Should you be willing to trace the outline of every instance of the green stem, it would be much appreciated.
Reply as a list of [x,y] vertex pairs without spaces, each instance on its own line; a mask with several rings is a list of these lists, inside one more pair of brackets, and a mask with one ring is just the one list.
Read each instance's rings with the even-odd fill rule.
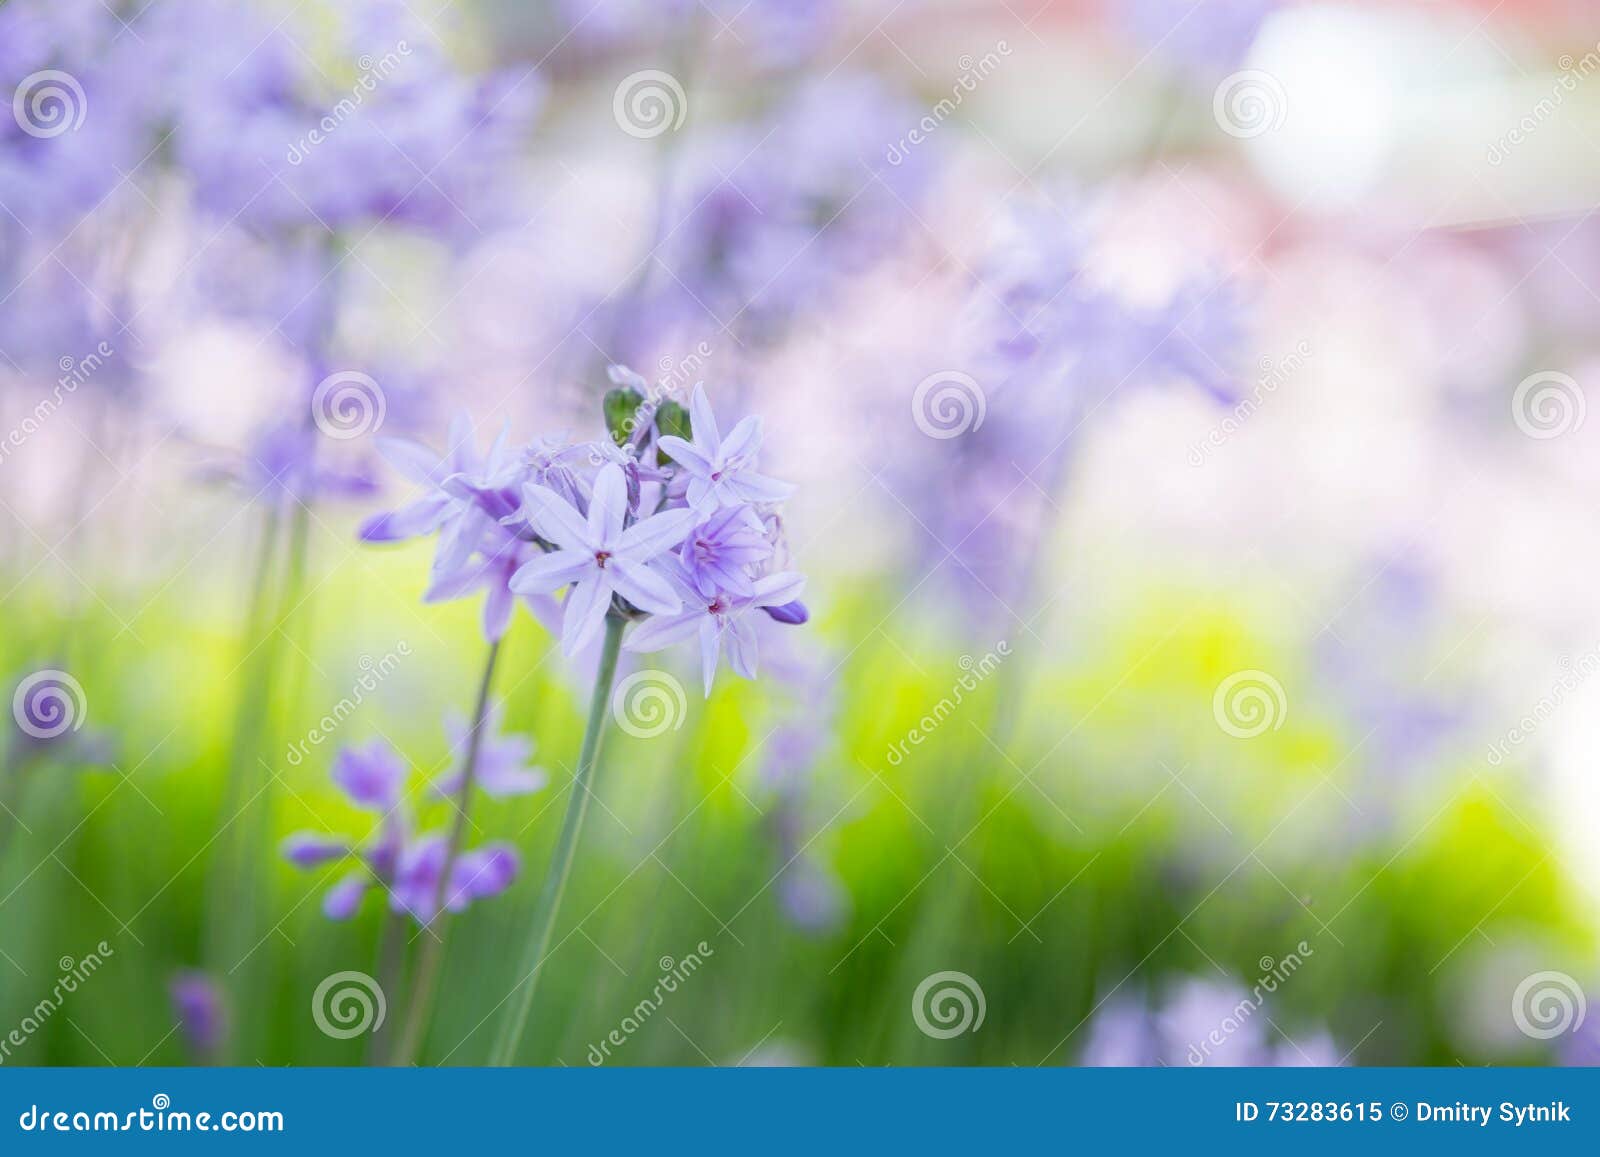
[[[381,991],[387,993],[399,991],[402,978],[406,939],[406,923],[401,915],[391,910],[385,912],[380,937],[375,974]],[[366,1059],[369,1065],[383,1064],[394,1033],[384,1033],[381,1028],[373,1032],[369,1039]]]
[[598,765],[605,718],[609,708],[625,619],[612,613],[607,618],[604,640],[575,778],[561,830],[535,913],[518,975],[522,976],[510,995],[510,1006],[490,1055],[489,1065],[504,1067],[513,1063],[526,1026],[538,980],[542,971],[560,904],[573,862],[578,839],[588,806]]
[[462,778],[455,803],[455,814],[433,899],[433,917],[425,929],[429,934],[423,946],[411,992],[404,1029],[390,1063],[403,1066],[411,1064],[421,1043],[437,985],[450,925],[446,894],[455,864],[463,848],[477,772],[478,757],[490,707],[490,692],[500,645],[497,639],[490,647],[481,682],[463,766]]

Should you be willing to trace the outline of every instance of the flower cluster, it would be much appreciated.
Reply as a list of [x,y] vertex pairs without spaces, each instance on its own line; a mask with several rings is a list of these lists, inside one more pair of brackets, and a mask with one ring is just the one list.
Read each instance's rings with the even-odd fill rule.
[[587,442],[542,440],[514,449],[503,431],[485,455],[473,447],[470,421],[457,418],[443,455],[405,440],[379,443],[387,459],[420,487],[422,494],[404,506],[366,521],[360,535],[368,542],[388,542],[437,533],[438,545],[427,598],[438,601],[485,590],[484,632],[492,642],[504,634],[517,598],[559,631],[563,652],[572,657],[595,641],[608,614],[641,621],[624,644],[630,651],[657,651],[681,640],[698,639],[707,695],[722,653],[740,677],[755,677],[758,651],[754,611],[787,625],[806,622],[802,576],[783,567],[786,553],[780,505],[794,488],[757,471],[763,429],[758,418],[747,416],[723,435],[703,386],[696,385],[689,407],[642,389],[644,381],[624,367],[613,367],[604,409],[609,437]]
[[[379,816],[374,832],[364,844],[345,837],[303,831],[289,836],[283,846],[283,856],[298,867],[312,868],[353,858],[360,863],[336,882],[324,896],[324,913],[335,921],[352,917],[369,889],[380,886],[389,895],[390,909],[429,924],[441,907],[458,912],[473,901],[498,895],[514,882],[520,858],[509,844],[493,843],[452,856],[446,833],[418,831],[406,813],[405,794],[408,766],[390,744],[377,739],[364,747],[347,747],[338,753],[331,772],[336,785],[354,805]],[[491,798],[522,794],[542,789],[547,779],[541,770],[527,765],[533,744],[524,736],[499,735],[497,714],[487,718],[477,753],[475,783]],[[430,785],[434,794],[453,797],[460,791],[466,770],[460,765]],[[446,724],[455,753],[470,751],[468,725],[457,719]],[[449,879],[440,880],[448,862]]]

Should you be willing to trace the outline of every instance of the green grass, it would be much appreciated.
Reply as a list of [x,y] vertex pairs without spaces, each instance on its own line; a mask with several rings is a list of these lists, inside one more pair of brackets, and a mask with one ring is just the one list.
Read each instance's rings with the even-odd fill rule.
[[[1539,1048],[1485,1057],[1458,1031],[1460,981],[1480,938],[1529,937],[1584,955],[1593,943],[1555,858],[1507,785],[1475,782],[1468,767],[1412,795],[1385,794],[1383,771],[1345,757],[1360,735],[1301,695],[1282,729],[1246,742],[1221,734],[1209,715],[1218,679],[1267,655],[1289,682],[1302,659],[1265,641],[1280,632],[1218,602],[1186,618],[1171,594],[1151,589],[1099,625],[1090,651],[1029,661],[1027,689],[996,673],[898,765],[886,753],[953,686],[964,647],[947,619],[897,620],[892,637],[872,629],[892,597],[868,587],[808,628],[844,662],[831,738],[815,769],[805,832],[850,895],[849,917],[828,935],[804,935],[782,916],[771,884],[780,867],[759,772],[765,736],[788,708],[775,687],[724,678],[708,704],[691,691],[686,725],[652,740],[611,731],[598,790],[520,1060],[577,1065],[653,991],[662,965],[709,945],[704,964],[610,1054],[621,1065],[735,1063],[762,1042],[826,1064],[1071,1064],[1088,1037],[1084,1022],[1107,991],[1150,992],[1177,975],[1230,973],[1249,986],[1265,957],[1280,958],[1304,939],[1315,952],[1271,1000],[1272,1021],[1292,1033],[1324,1025],[1365,1064],[1545,1059]],[[40,585],[1,645],[6,669],[68,668],[88,693],[88,726],[115,739],[117,771],[39,761],[27,772],[16,831],[0,867],[0,1037],[51,990],[61,957],[79,959],[106,940],[109,960],[5,1060],[11,1064],[179,1064],[189,1059],[165,994],[172,973],[199,963],[239,695],[242,648],[227,611],[195,613],[182,583],[150,607],[89,605],[66,617]],[[351,689],[362,653],[377,658],[405,639],[412,652],[336,735],[336,742],[386,734],[424,770],[437,770],[447,751],[440,716],[468,709],[483,649],[475,634],[476,606],[422,607],[416,600],[426,554],[410,550],[339,563],[292,628],[266,712],[271,840],[302,827],[364,834],[368,822],[328,785],[329,743],[297,768],[281,758],[288,744]],[[479,805],[471,840],[512,839],[525,855],[517,887],[456,920],[423,1063],[482,1062],[560,819],[585,696],[549,658],[543,630],[521,617],[502,661],[509,727],[534,734],[555,786],[534,797]],[[234,962],[238,1064],[361,1064],[367,1041],[330,1039],[312,1022],[312,990],[331,972],[374,969],[381,911],[374,895],[355,922],[335,925],[319,913],[320,894],[338,871],[300,873],[271,855],[252,911],[247,960]],[[941,1041],[922,1035],[909,1013],[916,984],[941,970],[965,971],[982,985],[988,1008],[982,1030]],[[1001,698],[1024,691],[1010,740],[993,742]],[[402,995],[391,992],[388,1016],[397,1029]]]

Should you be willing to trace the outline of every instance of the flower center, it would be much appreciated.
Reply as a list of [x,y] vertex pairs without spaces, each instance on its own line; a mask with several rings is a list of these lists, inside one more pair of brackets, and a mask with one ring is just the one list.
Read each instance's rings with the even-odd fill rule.
[[727,610],[726,603],[719,597],[707,605],[708,613],[715,615],[721,615]]
[[607,562],[612,556],[611,552],[602,550],[595,553],[595,560],[599,569],[605,569]]

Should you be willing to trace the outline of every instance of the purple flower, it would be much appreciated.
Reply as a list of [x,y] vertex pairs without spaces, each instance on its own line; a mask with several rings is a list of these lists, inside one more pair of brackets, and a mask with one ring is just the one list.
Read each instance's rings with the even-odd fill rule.
[[1080,1064],[1098,1067],[1148,1067],[1160,1065],[1263,1066],[1270,1067],[1337,1066],[1343,1063],[1342,1055],[1328,1034],[1318,1031],[1298,1041],[1288,1038],[1273,1043],[1268,1036],[1270,1011],[1261,1007],[1261,991],[1252,994],[1236,984],[1193,978],[1184,979],[1159,1007],[1151,1010],[1136,996],[1120,995],[1106,1002],[1094,1018]]
[[[501,798],[539,791],[549,781],[545,771],[529,764],[536,744],[528,735],[499,735],[501,708],[496,704],[484,723],[485,733],[479,743],[474,781],[489,797]],[[464,717],[456,713],[448,718],[445,725],[452,752],[463,758],[471,740],[471,723]],[[459,790],[465,769],[459,764],[432,785],[437,795],[452,795]]]
[[[423,496],[394,511],[367,519],[358,534],[366,542],[393,542],[440,532],[440,541],[434,567],[435,575],[450,575],[466,564],[500,516],[487,508],[484,496],[513,485],[518,467],[516,454],[507,447],[507,432],[503,429],[486,455],[480,455],[473,444],[471,419],[460,413],[450,423],[448,448],[442,456],[415,442],[401,439],[379,439],[378,449],[397,470],[428,490]],[[506,501],[514,503],[514,490]]]
[[761,521],[749,506],[732,506],[721,510],[691,532],[680,549],[679,558],[691,586],[704,597],[711,598],[721,591],[747,597],[754,592],[748,569],[770,558],[774,551]]
[[758,655],[757,637],[753,625],[745,616],[750,610],[788,604],[798,597],[805,585],[805,577],[793,572],[781,572],[755,580],[749,597],[719,595],[680,613],[653,618],[637,627],[623,645],[627,650],[638,652],[657,651],[698,633],[701,650],[705,694],[709,697],[722,648],[726,647],[731,667],[743,678],[755,679]]
[[289,862],[300,868],[310,868],[345,858],[352,852],[348,841],[341,837],[327,836],[309,832],[298,832],[287,837],[282,846],[282,853]]
[[[282,846],[282,855],[297,867],[309,869],[352,858],[359,862],[331,885],[323,900],[323,911],[330,919],[343,920],[353,917],[369,889],[386,889],[391,909],[428,923],[437,913],[437,897],[448,846],[443,835],[417,833],[400,809],[407,768],[400,756],[381,739],[361,748],[345,748],[335,757],[333,777],[343,792],[360,807],[382,813],[373,835],[364,846],[345,836],[300,832],[288,836]],[[448,910],[459,911],[472,901],[495,895],[510,885],[519,866],[515,851],[505,844],[490,844],[457,855],[443,899]],[[480,785],[491,796],[510,795],[542,785],[541,773],[525,765],[533,745],[524,736],[485,741],[479,752]],[[454,719],[446,724],[456,749],[464,752],[467,724]]]
[[[452,572],[436,574],[424,596],[424,601],[429,603],[447,601],[468,596],[481,589],[486,593],[483,611],[483,628],[486,640],[493,642],[503,638],[509,626],[517,595],[510,589],[510,580],[523,565],[541,553],[536,546],[515,537],[497,524],[486,531],[478,553]],[[546,595],[525,595],[523,601],[538,620],[548,626],[558,620],[558,608],[554,600]]]
[[726,506],[741,503],[782,501],[794,492],[793,486],[756,473],[753,468],[762,440],[761,420],[751,415],[739,422],[724,440],[720,435],[711,406],[702,385],[696,384],[691,401],[691,419],[692,443],[671,435],[661,437],[659,446],[690,475],[687,496],[690,507],[702,509],[709,505]]
[[609,608],[613,594],[619,594],[640,610],[653,614],[673,614],[681,608],[681,600],[664,578],[649,567],[650,561],[679,544],[695,520],[692,510],[665,510],[627,525],[627,486],[622,469],[611,463],[601,468],[585,520],[564,496],[536,483],[524,487],[524,513],[538,533],[559,548],[522,566],[509,585],[518,594],[547,594],[570,585],[563,607],[562,649],[572,657],[596,634]]
[[408,769],[404,760],[385,740],[375,739],[364,748],[348,747],[341,750],[335,758],[332,773],[333,780],[356,805],[368,810],[387,812],[398,804]]
[[[390,910],[410,915],[422,923],[428,923],[438,914],[439,886],[447,853],[447,838],[441,834],[427,834],[409,843],[400,859],[390,893]],[[497,843],[458,855],[451,868],[450,879],[442,895],[444,909],[454,912],[462,911],[473,900],[488,898],[505,890],[514,880],[520,862],[515,851],[509,844]]]
[[168,991],[181,1031],[191,1050],[198,1058],[206,1059],[217,1053],[225,1035],[227,1022],[225,1000],[220,986],[206,973],[192,970],[177,973],[169,983]]
[[1121,20],[1140,43],[1140,50],[1164,58],[1199,84],[1212,85],[1224,75],[1241,67],[1266,18],[1279,6],[1282,0],[1130,0],[1122,6]]
[[361,499],[377,492],[378,486],[365,465],[337,468],[321,460],[318,434],[302,422],[287,422],[266,427],[256,435],[248,450],[237,458],[203,466],[201,478],[232,483],[254,496],[280,502],[307,503],[319,498]]

